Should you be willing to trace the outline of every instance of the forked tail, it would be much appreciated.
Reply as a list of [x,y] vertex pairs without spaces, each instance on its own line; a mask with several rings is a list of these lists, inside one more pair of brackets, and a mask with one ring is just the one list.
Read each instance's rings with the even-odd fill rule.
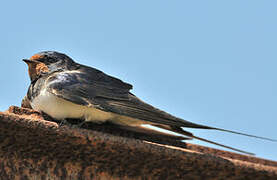
[[223,147],[229,149],[239,152],[250,155],[256,155],[253,153],[249,152],[235,148],[221,144],[216,142],[212,141],[202,138],[192,135],[191,137],[202,141],[207,142],[211,144],[212,144]]
[[277,140],[276,139],[272,139],[270,138],[264,137],[253,135],[248,134],[234,131],[224,129],[218,128],[212,128],[216,130],[217,130],[231,133],[245,136],[256,138],[270,141],[275,142],[277,142]]
[[185,121],[183,127],[192,128],[205,129],[209,129],[222,131],[231,133],[241,135],[255,138],[260,139],[266,140],[274,142],[277,142],[277,140],[275,139],[273,139],[265,137],[258,136],[244,133],[230,130],[220,128],[212,127],[204,125],[202,125],[194,123],[187,121]]

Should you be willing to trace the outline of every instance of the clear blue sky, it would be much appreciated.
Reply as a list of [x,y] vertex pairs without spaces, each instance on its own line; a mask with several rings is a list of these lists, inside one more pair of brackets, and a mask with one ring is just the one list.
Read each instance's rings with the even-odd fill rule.
[[[29,57],[34,53],[45,50],[56,50],[67,54],[80,63],[95,67],[134,85],[132,92],[145,101],[172,114],[194,122],[277,139],[277,85],[276,81],[277,73],[277,13],[276,9],[277,1],[236,0],[230,1],[178,1],[174,0],[168,1],[157,0],[147,1],[143,0],[137,1],[64,1],[11,1],[0,2],[1,26],[0,30],[1,68],[0,74],[1,89],[0,110],[5,110],[11,105],[19,105],[28,88],[29,82],[26,65],[20,59]],[[277,143],[268,142],[226,133],[203,130],[190,130],[197,135],[248,151],[256,153],[258,157],[277,160]],[[191,142],[215,147],[195,140]]]

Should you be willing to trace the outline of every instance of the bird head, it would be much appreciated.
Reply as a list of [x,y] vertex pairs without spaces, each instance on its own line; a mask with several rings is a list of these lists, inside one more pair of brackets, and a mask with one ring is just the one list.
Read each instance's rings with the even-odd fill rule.
[[50,65],[59,63],[59,64],[67,62],[68,63],[74,62],[73,61],[73,60],[65,54],[54,51],[44,51],[33,55],[29,60],[33,60],[38,61],[47,65],[48,66]]
[[28,70],[31,81],[33,81],[43,74],[43,73],[47,73],[55,71],[62,69],[65,70],[70,69],[71,65],[75,63],[71,58],[64,54],[54,51],[44,51],[34,55],[29,59],[23,59],[24,62],[27,63],[28,67]]

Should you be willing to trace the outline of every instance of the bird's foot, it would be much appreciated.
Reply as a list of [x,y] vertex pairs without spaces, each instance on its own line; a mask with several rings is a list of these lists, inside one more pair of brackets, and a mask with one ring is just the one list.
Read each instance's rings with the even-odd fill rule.
[[67,118],[67,119],[62,120],[59,125],[61,126],[65,125],[69,126],[73,128],[82,128],[84,124],[85,126],[86,124],[86,122],[84,120],[78,119]]
[[72,124],[71,123],[66,120],[68,119],[64,119],[60,121],[59,126],[65,126],[63,125],[71,126]]
[[58,121],[47,114],[41,111],[39,111],[39,112],[43,118],[44,119],[49,121],[58,122]]

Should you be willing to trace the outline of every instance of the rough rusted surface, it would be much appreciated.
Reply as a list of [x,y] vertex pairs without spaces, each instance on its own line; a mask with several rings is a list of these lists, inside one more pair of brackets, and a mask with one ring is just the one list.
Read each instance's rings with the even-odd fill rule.
[[12,107],[7,111],[0,114],[0,179],[113,179],[277,179],[277,162],[257,158],[195,145],[173,142],[163,137],[147,137],[142,134],[126,132],[110,125],[88,125],[86,129],[82,129],[67,125],[59,126],[56,122],[46,121],[47,117],[43,117],[37,112],[22,108]]

